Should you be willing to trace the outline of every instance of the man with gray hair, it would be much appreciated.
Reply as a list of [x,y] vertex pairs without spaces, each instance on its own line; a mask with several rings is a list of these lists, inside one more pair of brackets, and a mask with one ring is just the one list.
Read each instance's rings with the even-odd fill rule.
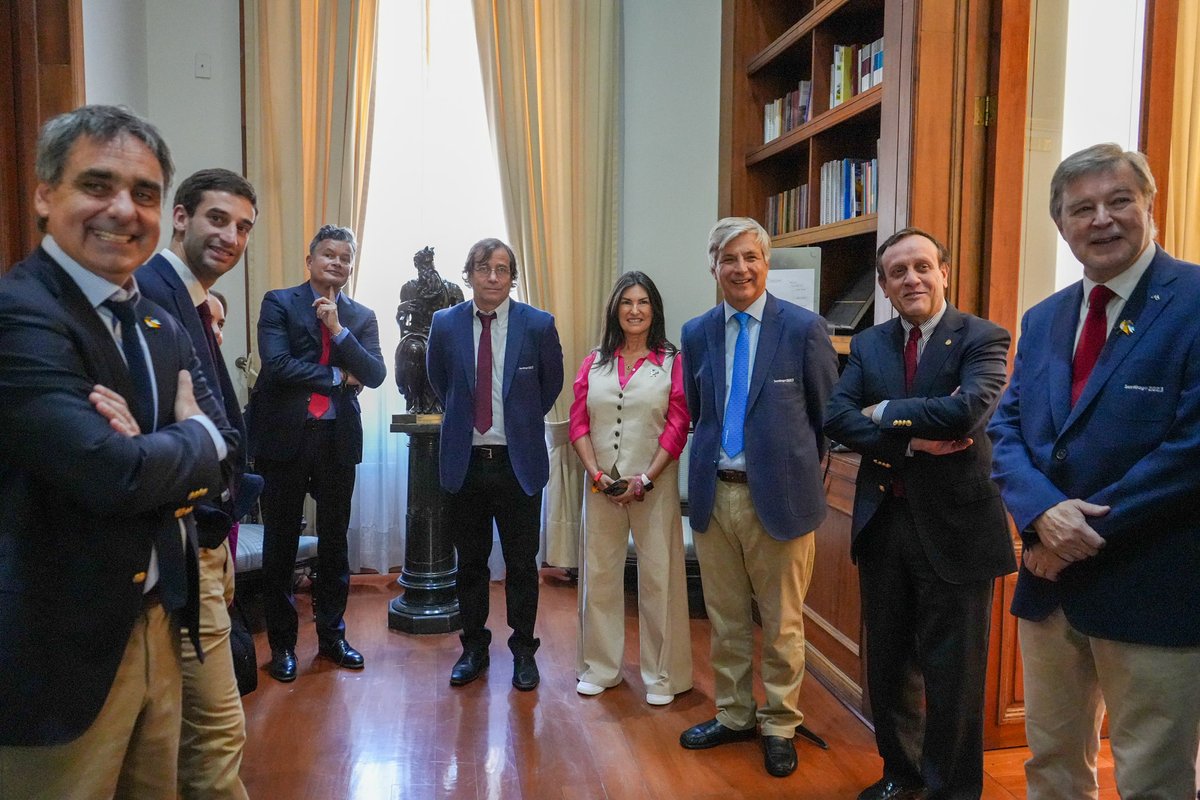
[[5,432],[0,454],[0,691],[0,798],[110,797],[174,799],[181,718],[180,626],[187,626],[199,654],[195,502],[221,495],[225,484],[220,463],[239,442],[206,384],[187,334],[161,308],[141,296],[132,273],[150,256],[158,240],[162,199],[173,173],[169,151],[155,127],[121,107],[85,106],[49,120],[39,136],[34,204],[44,236],[39,247],[0,281],[0,425]]
[[[823,320],[816,314],[779,299],[766,291],[771,238],[755,220],[735,217],[719,220],[709,236],[710,270],[725,297],[722,303],[683,326],[684,387],[694,428],[689,467],[690,518],[712,632],[711,646],[717,716],[683,731],[679,742],[686,749],[702,749],[755,738],[758,726],[766,770],[775,777],[789,776],[797,767],[793,736],[802,719],[797,700],[804,669],[803,603],[813,568],[814,530],[827,513],[820,463],[826,446],[822,430],[826,405],[837,376],[837,360]],[[751,676],[753,643],[752,597],[757,602],[762,622],[762,675],[767,705],[756,709]]]
[[1195,764],[1200,732],[1200,534],[1196,497],[1200,496],[1200,269],[1175,259],[1153,243],[1155,182],[1143,155],[1103,143],[1071,155],[1060,164],[1052,179],[1050,210],[1059,232],[1083,267],[1083,277],[1026,312],[1011,382],[988,429],[994,443],[993,474],[1025,544],[1011,611],[1019,618],[1029,759],[1025,766],[1030,799],[1097,797],[1096,765],[1101,721],[1107,708],[1118,793],[1124,798],[1192,798],[1196,790]]
[[365,658],[346,641],[344,615],[350,588],[347,535],[357,464],[361,461],[363,437],[358,395],[364,386],[377,389],[386,377],[375,313],[343,293],[352,273],[357,244],[352,230],[324,224],[311,241],[306,262],[310,279],[295,287],[267,292],[263,299],[258,326],[258,344],[262,367],[252,399],[248,423],[251,454],[265,482],[261,501],[264,524],[264,608],[272,657],[269,672],[278,681],[291,682],[297,675],[296,646],[298,627],[292,583],[306,493],[317,501],[318,558],[313,594],[319,654],[346,669],[362,669]]

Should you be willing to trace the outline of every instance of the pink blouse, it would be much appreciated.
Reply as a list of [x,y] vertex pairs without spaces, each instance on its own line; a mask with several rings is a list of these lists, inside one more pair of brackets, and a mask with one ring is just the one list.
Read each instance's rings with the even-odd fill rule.
[[[690,420],[682,383],[682,358],[678,354],[674,359],[671,377],[671,386],[665,418],[665,426],[658,442],[674,459],[678,459],[686,444]],[[587,408],[587,400],[589,385],[589,374],[598,353],[594,351],[584,359],[573,385],[574,398],[569,411],[569,438],[573,442],[590,432],[590,420]],[[656,366],[663,366],[664,354],[657,350],[637,361],[632,372],[626,373],[623,356],[618,353],[616,366],[620,387],[624,387],[648,357]]]

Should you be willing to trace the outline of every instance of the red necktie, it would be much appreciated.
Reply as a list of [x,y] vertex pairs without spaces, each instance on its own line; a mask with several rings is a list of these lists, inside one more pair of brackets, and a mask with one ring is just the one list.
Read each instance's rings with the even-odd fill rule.
[[[321,419],[329,409],[331,402],[330,395],[313,392],[308,407],[308,414],[315,419]],[[329,330],[324,324],[320,324],[322,343],[322,350],[318,364],[325,366],[329,364],[331,347],[331,336]]]
[[195,307],[201,321],[207,345],[215,365],[217,360],[221,358],[219,349],[213,329],[213,320],[211,310],[207,301],[204,301]]
[[1071,406],[1076,404],[1098,359],[1107,338],[1108,330],[1106,311],[1107,304],[1116,294],[1106,286],[1098,284],[1090,291],[1087,315],[1077,344],[1072,367]]
[[491,428],[493,423],[492,402],[492,378],[493,358],[491,332],[491,325],[496,316],[495,312],[487,314],[476,311],[482,325],[478,348],[475,392],[474,401],[474,427],[481,435]]
[[918,344],[921,337],[921,329],[915,325],[910,331],[904,351],[905,381],[905,391],[906,395],[911,393],[917,368],[918,358]]

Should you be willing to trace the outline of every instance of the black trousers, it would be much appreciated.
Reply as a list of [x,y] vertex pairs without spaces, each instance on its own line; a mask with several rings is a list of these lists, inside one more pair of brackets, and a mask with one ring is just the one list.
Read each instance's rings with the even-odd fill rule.
[[538,566],[536,561],[540,535],[541,489],[531,496],[525,493],[512,470],[505,448],[473,448],[464,485],[458,493],[446,493],[443,519],[456,547],[458,560],[456,587],[463,627],[462,641],[465,649],[488,647],[492,635],[486,626],[489,610],[489,579],[488,561],[493,545],[493,520],[498,531],[506,569],[505,589],[508,624],[512,630],[508,645],[514,651],[535,651],[539,642],[534,636],[538,597]]
[[930,798],[978,799],[983,789],[983,711],[993,580],[954,584],[937,577],[922,546],[906,499],[888,498],[861,537],[857,550],[862,604],[866,629],[868,691],[873,713],[878,750],[884,762],[884,777],[909,786],[927,786]]
[[264,524],[263,580],[264,584],[264,612],[271,650],[295,649],[298,625],[292,586],[305,494],[311,494],[317,503],[316,526],[318,538],[318,555],[313,597],[316,610],[316,628],[320,642],[327,643],[344,637],[345,628],[344,617],[349,588],[348,546],[346,538],[357,466],[337,463],[334,457],[333,423],[329,421],[310,422],[305,429],[302,448],[296,459],[287,462],[256,458],[256,468],[265,481],[261,501]]

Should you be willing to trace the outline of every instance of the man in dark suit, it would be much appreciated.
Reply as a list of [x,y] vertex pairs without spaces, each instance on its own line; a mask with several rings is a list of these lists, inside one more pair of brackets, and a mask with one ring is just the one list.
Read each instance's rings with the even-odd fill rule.
[[[238,399],[214,332],[208,293],[215,281],[238,264],[256,218],[256,194],[244,177],[225,169],[205,169],[186,178],[176,192],[172,214],[173,232],[170,247],[157,254],[135,273],[143,295],[166,309],[187,330],[208,384],[222,403],[227,419],[245,438],[245,428]],[[202,661],[185,647],[183,654],[183,725],[180,742],[179,789],[184,800],[216,798],[247,798],[239,773],[245,741],[245,721],[232,660],[228,606],[233,600],[235,567],[228,538],[233,524],[232,503],[205,502],[197,504],[196,514],[199,539],[201,644],[208,657]],[[244,448],[240,448],[235,461],[238,476],[246,473]]]
[[198,650],[194,502],[224,490],[220,461],[238,441],[205,383],[186,333],[158,306],[140,297],[133,274],[157,243],[163,193],[173,172],[169,151],[154,127],[124,109],[87,105],[48,121],[38,141],[35,207],[44,236],[41,246],[0,280],[0,422],[5,432],[0,455],[0,783],[0,796],[28,798],[95,797],[174,798],[180,724],[180,625],[187,625]]
[[319,654],[348,669],[362,669],[364,657],[346,642],[344,616],[349,588],[347,532],[357,463],[361,462],[363,437],[358,394],[364,386],[376,389],[386,377],[375,314],[340,291],[350,279],[356,250],[355,234],[347,228],[326,224],[313,236],[306,261],[311,279],[293,288],[270,291],[263,298],[258,326],[258,343],[262,366],[251,403],[250,438],[256,469],[266,479],[261,502],[264,521],[264,607],[272,656],[270,675],[283,683],[296,679],[297,620],[292,582],[306,492],[317,501],[318,560],[313,594]]
[[513,632],[507,641],[514,657],[513,685],[524,692],[535,688],[540,680],[534,654],[540,642],[534,635],[537,609],[541,495],[550,473],[543,423],[561,389],[563,381],[562,351],[552,315],[508,297],[518,278],[518,265],[510,247],[496,239],[483,239],[470,248],[462,275],[474,294],[472,300],[435,312],[429,336],[427,362],[429,381],[444,407],[440,444],[440,482],[446,494],[442,517],[455,542],[458,560],[456,586],[463,626],[463,652],[451,671],[450,684],[458,687],[476,679],[488,665],[489,559],[494,521],[498,530],[506,568],[507,621]]
[[854,502],[851,554],[858,567],[866,633],[867,679],[878,750],[884,762],[883,778],[860,793],[859,800],[911,797],[979,799],[983,781],[983,707],[994,578],[1016,570],[1005,512],[995,485],[990,480],[991,446],[983,431],[1004,387],[1010,334],[996,324],[959,311],[944,300],[949,274],[949,252],[930,233],[907,227],[887,238],[877,250],[877,281],[899,316],[853,337],[849,360],[830,402],[825,430],[830,438],[862,454]]
[[988,429],[995,446],[993,474],[1025,544],[1012,610],[1019,618],[1027,737],[1032,757],[1025,765],[1029,798],[1080,798],[1097,796],[1096,761],[1101,720],[1107,706],[1109,735],[1120,796],[1190,798],[1196,790],[1196,755],[1200,737],[1200,514],[1200,324],[1200,268],[1173,258],[1153,243],[1155,182],[1143,155],[1104,143],[1067,156],[1052,177],[1050,211],[1062,237],[1083,266],[1083,278],[1030,309],[1024,318],[1012,380]]
[[[690,517],[712,632],[712,657],[717,717],[684,730],[680,740],[685,749],[702,749],[754,737],[758,722],[766,770],[778,778],[791,774],[797,765],[792,735],[803,720],[797,702],[804,669],[803,603],[813,568],[813,531],[827,513],[820,462],[826,446],[821,432],[826,403],[837,376],[836,356],[821,317],[766,292],[771,240],[760,224],[749,218],[724,218],[716,224],[709,236],[710,269],[724,296],[724,302],[683,326],[684,387],[694,428],[689,467]],[[751,676],[753,642],[752,597],[757,601],[762,623],[762,673],[767,705],[756,709]]]

